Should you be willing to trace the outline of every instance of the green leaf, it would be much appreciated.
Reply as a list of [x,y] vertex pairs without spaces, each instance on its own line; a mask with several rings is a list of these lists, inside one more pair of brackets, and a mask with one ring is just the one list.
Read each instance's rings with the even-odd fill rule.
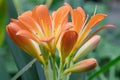
[[109,69],[113,66],[120,61],[120,56],[117,57],[113,60],[104,66],[99,70],[89,77],[88,80],[92,80],[96,77],[100,75],[100,74],[105,72],[105,71]]
[[[19,70],[21,69],[29,62],[33,59],[32,57],[28,55],[24,52],[20,50],[21,49],[17,47],[12,41],[6,33],[6,39],[8,43],[9,44],[12,51],[12,54],[14,58],[16,63]],[[38,76],[35,64],[33,66],[21,76],[22,80],[40,80]],[[17,18],[17,13],[13,3],[12,0],[7,0],[7,4],[9,15],[8,13],[9,19],[12,18]]]
[[6,17],[6,0],[1,0],[0,3],[0,46],[1,46],[4,40],[5,33],[5,29]]
[[42,69],[41,63],[40,65],[38,61],[35,63],[38,74],[38,75],[41,80],[45,80],[45,75],[43,74],[44,72],[43,67]]
[[5,68],[5,65],[3,60],[1,56],[0,58],[0,80],[10,80],[10,77]]
[[34,63],[35,63],[37,59],[34,59],[31,61],[20,70],[11,80],[15,80],[19,77],[30,68],[31,68]]

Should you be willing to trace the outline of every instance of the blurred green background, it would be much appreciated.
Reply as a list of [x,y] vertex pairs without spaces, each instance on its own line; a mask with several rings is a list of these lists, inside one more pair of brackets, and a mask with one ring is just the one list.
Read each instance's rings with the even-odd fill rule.
[[[102,31],[97,34],[100,34],[102,37],[101,42],[95,50],[89,54],[84,57],[86,58],[93,57],[97,59],[98,61],[98,66],[93,70],[86,73],[74,74],[72,74],[71,79],[72,80],[120,80],[120,0],[0,0],[0,80],[9,80],[23,67],[30,61],[33,60],[31,59],[33,58],[28,55],[16,46],[8,36],[6,33],[5,28],[8,23],[9,23],[10,19],[11,18],[15,18],[23,12],[27,10],[33,9],[33,7],[37,5],[44,4],[48,5],[50,13],[55,10],[59,7],[65,4],[64,3],[64,2],[68,2],[73,8],[80,6],[85,9],[86,13],[86,14],[93,15],[96,4],[98,6],[97,11],[97,13],[105,13],[109,16],[96,27],[100,27],[104,25],[105,24],[113,24],[118,27],[115,28],[117,29],[107,29]],[[43,71],[39,63],[37,61],[32,67],[21,76],[18,80],[45,80],[43,73],[42,75]]]

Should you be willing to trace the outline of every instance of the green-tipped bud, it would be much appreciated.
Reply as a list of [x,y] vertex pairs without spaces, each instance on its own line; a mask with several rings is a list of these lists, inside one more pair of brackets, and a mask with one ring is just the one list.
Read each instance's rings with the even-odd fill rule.
[[100,36],[98,35],[96,35],[94,36],[83,45],[77,52],[73,59],[74,63],[76,61],[81,57],[85,55],[89,52],[93,50],[98,44],[100,41]]
[[65,70],[64,73],[65,74],[72,72],[85,72],[91,70],[96,67],[97,62],[96,61],[94,58],[90,58],[90,59],[83,60],[75,64],[71,67]]

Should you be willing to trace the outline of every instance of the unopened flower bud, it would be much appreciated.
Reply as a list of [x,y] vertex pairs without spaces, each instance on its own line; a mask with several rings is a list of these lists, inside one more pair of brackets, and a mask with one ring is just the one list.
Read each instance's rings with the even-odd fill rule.
[[94,58],[90,58],[90,59],[83,60],[75,64],[71,67],[65,70],[64,73],[66,74],[70,72],[85,72],[91,70],[96,67],[97,62],[96,61]]
[[65,61],[66,57],[68,57],[69,54],[76,42],[78,37],[78,35],[76,31],[69,31],[65,32],[61,40],[61,49],[60,47],[61,51],[61,58],[63,62]]
[[100,36],[98,35],[96,35],[94,36],[83,45],[77,52],[73,59],[74,63],[76,61],[81,57],[85,55],[89,52],[93,50],[98,44],[100,41]]

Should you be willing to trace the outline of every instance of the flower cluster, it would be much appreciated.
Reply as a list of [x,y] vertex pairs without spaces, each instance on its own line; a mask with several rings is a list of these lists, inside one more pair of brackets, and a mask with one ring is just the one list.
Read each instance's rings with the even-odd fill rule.
[[[62,75],[67,75],[68,73],[75,72],[82,72],[87,71],[93,69],[96,65],[96,60],[92,58],[88,59],[78,62],[78,59],[83,56],[87,53],[92,50],[96,47],[100,40],[100,36],[95,34],[97,33],[97,32],[105,28],[114,27],[111,25],[106,25],[98,29],[94,32],[90,34],[89,34],[92,30],[93,27],[99,22],[104,19],[107,15],[105,14],[96,14],[89,18],[86,14],[84,10],[80,7],[74,9],[67,3],[65,3],[65,5],[61,7],[57,10],[52,13],[52,15],[50,15],[48,9],[46,5],[42,5],[36,6],[33,10],[24,12],[24,13],[19,16],[18,19],[11,19],[11,20],[10,24],[8,24],[6,29],[7,29],[8,34],[17,45],[29,54],[34,57],[42,64],[43,64],[43,67],[47,66],[49,63],[49,59],[52,59],[52,63],[54,74],[56,71],[57,75],[54,78],[54,80],[59,80]],[[59,68],[57,64],[56,66],[56,53],[59,52],[60,63],[60,67]],[[59,71],[56,70],[57,66],[59,69]],[[70,20],[69,18],[70,15]]]

